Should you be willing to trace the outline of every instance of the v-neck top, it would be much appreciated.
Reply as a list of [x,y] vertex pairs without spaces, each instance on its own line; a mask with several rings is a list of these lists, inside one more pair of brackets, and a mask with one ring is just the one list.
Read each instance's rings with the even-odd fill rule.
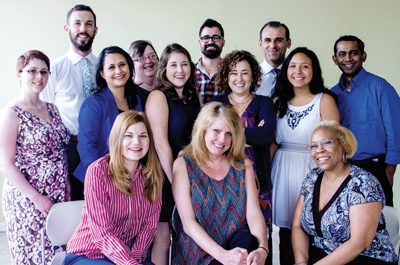
[[[320,168],[315,168],[307,175],[302,184],[301,193],[304,197],[301,219],[301,224],[305,233],[314,237],[314,245],[329,254],[350,238],[350,216],[349,214],[351,206],[373,202],[381,202],[384,206],[385,200],[383,190],[377,179],[370,173],[356,166],[352,165],[350,171],[349,176],[345,179],[336,192],[323,208],[319,211],[319,203],[320,189],[323,173]],[[381,213],[378,227],[374,238],[370,246],[360,254],[361,255],[390,262],[397,261],[397,257],[390,241],[389,235],[385,227],[385,222],[384,215]]]

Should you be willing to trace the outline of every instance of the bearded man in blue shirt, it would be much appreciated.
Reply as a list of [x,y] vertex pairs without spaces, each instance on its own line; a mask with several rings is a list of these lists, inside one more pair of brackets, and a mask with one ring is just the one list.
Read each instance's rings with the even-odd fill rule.
[[[339,82],[331,89],[338,96],[338,103],[341,119],[341,124],[353,132],[358,142],[358,146],[357,151],[353,158],[350,162],[371,172],[380,182],[384,190],[386,199],[386,205],[393,206],[393,190],[392,192],[393,179],[397,164],[400,164],[400,99],[395,89],[384,79],[378,76],[368,72],[363,68],[363,64],[368,56],[364,50],[365,45],[357,36],[347,35],[341,37],[335,42],[333,60],[342,72]],[[342,154],[345,160],[346,154]]]

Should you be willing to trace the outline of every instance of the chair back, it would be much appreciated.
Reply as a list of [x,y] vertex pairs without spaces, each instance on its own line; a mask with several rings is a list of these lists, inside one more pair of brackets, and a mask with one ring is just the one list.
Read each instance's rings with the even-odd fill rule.
[[[66,245],[72,235],[79,224],[80,223],[84,201],[80,200],[78,201],[73,201],[58,203],[54,204],[50,210],[48,215],[46,219],[46,227],[47,235],[53,246],[59,246]],[[66,251],[61,251],[56,253],[51,262],[51,265],[61,265],[66,255]]]
[[399,254],[400,242],[400,210],[396,208],[389,206],[385,206],[382,211],[385,217],[386,224],[386,228],[388,231],[390,236],[390,240],[394,247],[397,254]]

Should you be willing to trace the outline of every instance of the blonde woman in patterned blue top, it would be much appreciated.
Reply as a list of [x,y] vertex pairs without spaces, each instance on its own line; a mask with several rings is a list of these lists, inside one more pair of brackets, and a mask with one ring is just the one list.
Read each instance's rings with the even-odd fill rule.
[[[355,137],[351,132],[334,121],[322,121],[313,130],[309,147],[313,159],[318,167],[312,170],[306,177],[302,185],[301,191],[295,211],[292,230],[292,245],[296,264],[357,264],[397,264],[398,258],[390,241],[388,232],[385,227],[385,219],[382,211],[385,201],[383,190],[379,182],[371,173],[351,164],[347,163],[347,158],[352,157],[356,151],[357,143]],[[309,245],[309,235],[313,239]]]

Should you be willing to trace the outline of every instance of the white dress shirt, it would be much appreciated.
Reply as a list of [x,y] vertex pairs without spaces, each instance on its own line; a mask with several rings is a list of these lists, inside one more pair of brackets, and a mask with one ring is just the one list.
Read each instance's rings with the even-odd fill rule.
[[[271,97],[274,91],[274,89],[276,82],[276,74],[271,70],[275,69],[269,64],[265,60],[260,64],[261,70],[261,79],[259,87],[255,90],[257,95],[261,95]],[[280,65],[277,69],[281,69],[282,65]]]
[[[77,135],[79,131],[78,120],[79,111],[84,100],[83,85],[83,79],[82,75],[83,71],[83,66],[81,61],[82,56],[76,53],[71,48],[68,53],[59,58],[55,59],[51,64],[51,74],[48,82],[45,88],[41,94],[41,97],[44,101],[54,103],[58,108],[63,122],[70,131],[72,135]],[[93,75],[93,80],[95,80],[95,73],[98,62],[98,58],[91,53],[87,57],[92,65]]]

